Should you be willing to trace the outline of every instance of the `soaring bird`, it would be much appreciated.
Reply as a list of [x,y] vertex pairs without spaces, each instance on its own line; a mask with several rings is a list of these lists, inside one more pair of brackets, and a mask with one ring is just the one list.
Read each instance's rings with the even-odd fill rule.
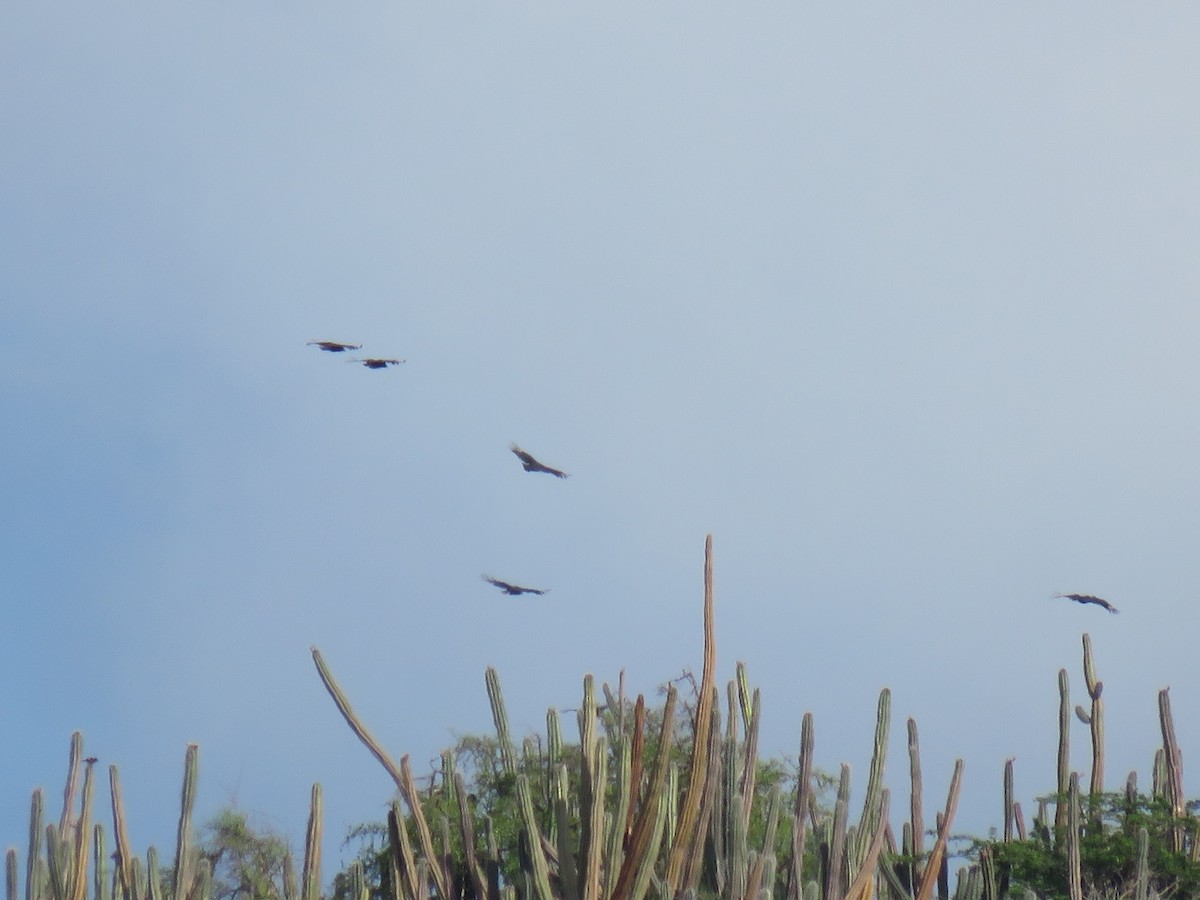
[[307,342],[307,346],[315,346],[324,351],[335,353],[361,349],[362,345],[357,345],[332,341],[314,341]]
[[487,582],[500,589],[510,596],[518,596],[527,593],[538,595],[544,595],[549,591],[519,586],[483,574],[482,578]]
[[510,445],[511,451],[522,461],[523,469],[527,472],[541,472],[551,474],[559,478],[564,478],[568,477],[567,473],[557,469],[544,465],[530,454],[519,447],[516,443]]
[[364,366],[371,369],[381,369],[397,365],[403,364],[406,360],[395,359],[367,358],[353,361],[361,363]]
[[1100,606],[1112,614],[1116,614],[1120,611],[1104,599],[1095,596],[1083,594],[1060,594],[1054,595],[1058,598],[1065,598],[1081,604],[1092,604]]

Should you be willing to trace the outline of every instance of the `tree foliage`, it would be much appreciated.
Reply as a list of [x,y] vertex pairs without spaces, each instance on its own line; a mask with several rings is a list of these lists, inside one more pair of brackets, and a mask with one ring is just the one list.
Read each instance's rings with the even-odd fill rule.
[[232,807],[225,807],[205,825],[199,850],[201,856],[209,861],[212,868],[212,900],[283,900],[294,893],[287,884],[291,877],[291,856],[288,843],[270,828],[256,828],[251,825],[245,812]]
[[[1147,889],[1163,897],[1192,898],[1200,896],[1200,847],[1197,843],[1197,820],[1193,817],[1179,818],[1173,815],[1167,798],[1108,793],[1084,798],[1086,823],[1079,836],[1079,850],[1084,896],[1134,897],[1139,877],[1139,831],[1146,829],[1147,847],[1143,871]],[[1056,832],[1053,823],[1038,821],[1028,839],[1012,841],[976,841],[970,855],[990,858],[995,866],[999,890],[1016,897],[1026,889],[1047,900],[1069,897],[1067,842],[1063,828]],[[1066,797],[1056,797],[1057,802],[1067,802]]]

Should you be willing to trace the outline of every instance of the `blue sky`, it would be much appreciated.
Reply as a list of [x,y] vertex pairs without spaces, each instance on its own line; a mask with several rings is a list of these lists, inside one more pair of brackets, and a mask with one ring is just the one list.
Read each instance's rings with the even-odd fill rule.
[[[741,658],[765,696],[763,753],[794,755],[803,712],[814,712],[819,767],[850,763],[862,790],[879,688],[893,689],[892,789],[905,792],[904,718],[920,724],[929,805],[942,803],[955,757],[967,761],[959,827],[979,833],[1000,822],[1002,763],[1012,755],[1024,802],[1053,786],[1058,668],[1081,699],[1080,633],[1091,632],[1106,693],[1111,782],[1148,770],[1158,738],[1156,690],[1170,684],[1184,756],[1200,742],[1195,666],[1200,366],[1200,66],[1194,48],[1200,13],[1186,5],[784,5],[290,4],[95,5],[9,5],[0,14],[0,479],[8,738],[1,752],[0,843],[23,845],[30,789],[59,790],[71,731],[83,730],[88,752],[120,765],[134,845],[170,848],[185,743],[201,744],[201,815],[233,800],[301,843],[310,784],[324,784],[332,875],[345,828],[382,815],[392,784],[341,721],[311,666],[315,643],[378,738],[420,770],[458,733],[490,729],[483,670],[498,668],[516,729],[540,730],[547,705],[575,706],[584,672],[646,692],[699,661],[703,535],[715,534],[720,678]],[[375,373],[304,345],[311,338],[353,341],[406,365]],[[512,440],[573,475],[566,481],[524,474],[506,447]],[[553,589],[545,598],[507,599],[478,580],[481,572]],[[1120,617],[1050,598],[1057,590],[1102,594],[1123,609]],[[1077,728],[1075,766],[1087,766],[1086,730]]]

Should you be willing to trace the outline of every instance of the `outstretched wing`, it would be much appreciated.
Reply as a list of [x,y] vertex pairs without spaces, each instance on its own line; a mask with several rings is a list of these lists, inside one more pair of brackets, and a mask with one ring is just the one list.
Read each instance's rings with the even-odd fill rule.
[[329,352],[344,352],[348,350],[355,350],[360,349],[362,345],[356,345],[332,341],[320,341],[315,340],[307,342],[307,346],[315,346],[324,351]]
[[567,473],[543,464],[530,454],[522,449],[514,443],[510,445],[510,450],[522,461],[523,467],[527,472],[541,472],[554,475],[559,478],[564,478],[568,477]]
[[1106,600],[1102,598],[1091,595],[1083,594],[1056,594],[1057,597],[1068,599],[1081,604],[1092,604],[1100,606],[1113,614],[1119,613],[1118,609]]
[[541,465],[532,455],[520,448],[517,444],[513,443],[510,447],[511,452],[517,456],[525,466],[527,470],[531,467],[535,467]]
[[522,594],[529,593],[539,595],[543,595],[549,591],[515,585],[487,575],[482,575],[483,580],[499,588],[511,596],[518,596]]
[[353,361],[359,362],[364,366],[371,369],[381,369],[396,365],[402,364],[406,360],[394,359],[368,358]]

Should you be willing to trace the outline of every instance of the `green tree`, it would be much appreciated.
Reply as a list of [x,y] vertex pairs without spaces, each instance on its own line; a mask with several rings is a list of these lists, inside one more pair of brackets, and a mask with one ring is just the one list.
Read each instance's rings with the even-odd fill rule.
[[231,807],[225,807],[204,826],[199,854],[210,862],[212,869],[212,900],[288,900],[296,896],[291,853],[287,842],[272,829],[252,827],[246,813]]
[[[1193,817],[1175,818],[1167,798],[1111,793],[1083,798],[1088,820],[1079,835],[1079,855],[1084,895],[1133,897],[1141,874],[1149,891],[1156,891],[1161,897],[1200,898],[1200,847],[1197,843],[1197,820]],[[1016,897],[1024,888],[1047,900],[1069,897],[1067,837],[1066,830],[1039,820],[1027,840],[1005,841],[998,840],[976,841],[968,855],[994,864],[998,889]],[[1139,868],[1139,832],[1146,831],[1146,851]],[[1068,803],[1066,797],[1055,797],[1056,802]],[[1183,834],[1185,846],[1175,844]]]

